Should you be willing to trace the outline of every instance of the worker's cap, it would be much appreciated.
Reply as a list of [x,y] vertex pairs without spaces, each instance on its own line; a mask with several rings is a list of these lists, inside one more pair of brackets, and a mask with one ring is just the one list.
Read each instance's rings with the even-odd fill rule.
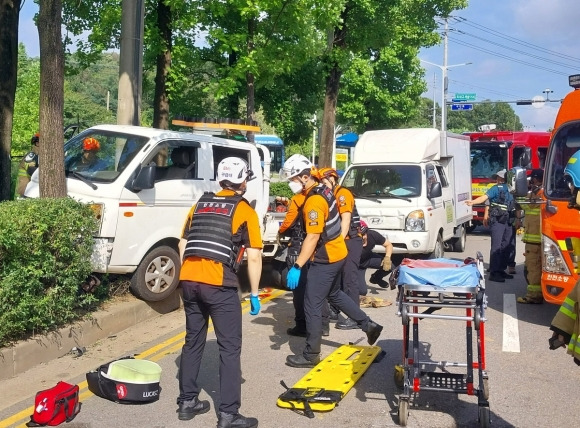
[[502,169],[493,175],[492,178],[494,178],[499,177],[505,179],[506,175],[506,169]]
[[538,169],[533,169],[530,175],[530,178],[535,178],[539,180],[543,180],[544,170],[540,168],[536,168]]

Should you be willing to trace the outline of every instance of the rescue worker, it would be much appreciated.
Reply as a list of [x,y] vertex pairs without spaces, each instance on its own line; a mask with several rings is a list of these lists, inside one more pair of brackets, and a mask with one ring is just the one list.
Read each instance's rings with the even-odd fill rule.
[[496,184],[489,188],[486,193],[475,199],[466,201],[466,205],[470,206],[483,203],[488,200],[490,201],[489,220],[489,224],[491,236],[491,244],[489,269],[490,273],[488,279],[495,282],[505,282],[505,279],[512,279],[514,276],[505,272],[509,260],[510,242],[512,238],[513,227],[510,221],[510,216],[515,209],[514,197],[510,192],[506,180],[506,170],[502,169],[492,176],[496,179]]
[[543,177],[544,171],[541,169],[534,169],[529,178],[530,190],[525,201],[520,205],[525,214],[523,219],[524,231],[522,240],[525,244],[525,257],[524,274],[527,284],[527,291],[525,296],[516,298],[518,303],[527,304],[540,304],[544,301],[541,288],[542,262],[541,240],[540,209],[541,205],[536,202],[543,201]]
[[[370,277],[370,283],[379,285],[382,288],[387,288],[389,285],[383,278],[391,272],[392,268],[391,258],[393,250],[393,245],[388,239],[375,230],[369,229],[367,223],[361,220],[360,223],[360,231],[362,235],[363,247],[361,254],[359,266],[359,295],[367,295],[367,288],[365,276],[366,268],[377,269]],[[385,251],[384,257],[381,253],[373,252],[374,247],[378,245],[384,247]]]
[[347,248],[341,232],[340,217],[332,190],[319,182],[313,175],[311,162],[303,155],[295,154],[284,163],[282,174],[289,182],[289,186],[294,193],[303,193],[305,197],[303,216],[306,235],[296,262],[287,275],[287,287],[292,290],[297,287],[303,266],[310,262],[307,277],[304,305],[307,332],[306,345],[302,353],[297,355],[289,355],[286,359],[286,364],[292,367],[315,367],[320,361],[322,326],[322,311],[326,299],[349,317],[357,322],[366,333],[369,344],[374,344],[378,338],[383,327],[374,322],[341,290],[338,279],[347,255]]
[[20,162],[18,168],[16,189],[15,193],[17,197],[23,196],[27,185],[30,181],[32,174],[35,172],[39,165],[38,159],[39,141],[39,135],[37,132],[31,139],[31,150],[27,152]]
[[[356,208],[354,196],[350,190],[338,184],[339,177],[337,171],[332,168],[322,168],[318,170],[318,178],[321,182],[332,190],[337,203],[338,212],[340,216],[341,234],[345,241],[347,249],[347,256],[341,272],[341,284],[342,290],[352,299],[355,304],[360,305],[359,291],[359,276],[358,271],[363,245],[360,233],[360,217]],[[338,321],[334,326],[338,329],[355,329],[360,328],[357,322],[350,318]]]
[[258,426],[257,419],[242,416],[239,412],[241,401],[241,380],[242,314],[238,291],[239,283],[236,272],[245,250],[247,257],[250,288],[251,315],[257,315],[260,310],[258,291],[262,265],[261,251],[262,241],[258,216],[243,195],[253,174],[244,160],[236,157],[227,157],[218,164],[216,178],[222,188],[217,194],[205,193],[191,209],[186,219],[180,244],[180,251],[183,261],[180,277],[186,320],[186,335],[179,366],[178,420],[188,420],[199,414],[209,411],[210,405],[208,401],[198,399],[201,388],[197,381],[207,336],[209,320],[211,316],[219,348],[219,371],[220,399],[217,428],[249,428]]
[[[290,199],[283,197],[276,197],[276,201],[286,206],[287,209],[285,218],[279,228],[279,234],[290,238],[287,249],[286,264],[289,271],[296,261],[305,236],[303,221],[302,209],[305,199],[305,195],[301,193],[297,193]],[[293,304],[295,312],[295,326],[287,329],[287,334],[293,336],[306,337],[306,321],[304,311],[304,299],[308,266],[307,262],[301,269],[299,281],[297,287],[292,290],[293,294]],[[326,335],[328,335],[328,325],[326,325]]]
[[[567,347],[567,353],[573,357],[573,361],[580,366],[580,279],[568,294],[551,323],[550,329],[554,332],[549,341],[550,349],[557,349],[561,347]],[[580,151],[577,151],[569,160],[564,170],[565,177],[572,192],[572,196],[568,205],[569,209],[575,209],[580,210]],[[573,255],[578,258],[578,253]],[[576,268],[580,268],[580,264]]]
[[102,164],[97,155],[101,148],[99,142],[96,138],[88,137],[82,140],[82,154],[79,160],[72,166],[71,170],[78,172],[89,172],[99,168],[96,166]]

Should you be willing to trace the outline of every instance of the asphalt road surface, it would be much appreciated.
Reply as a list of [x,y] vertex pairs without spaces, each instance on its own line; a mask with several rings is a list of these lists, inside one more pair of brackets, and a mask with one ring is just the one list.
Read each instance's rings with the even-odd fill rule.
[[[177,373],[184,332],[184,316],[180,310],[141,324],[89,347],[81,357],[67,356],[34,368],[12,379],[0,382],[0,427],[23,426],[31,413],[36,391],[50,387],[60,380],[80,384],[82,411],[67,427],[214,427],[216,423],[216,407],[219,402],[218,353],[214,333],[209,333],[199,381],[203,388],[200,398],[211,400],[212,411],[186,422],[177,420],[176,399],[178,392]],[[393,381],[394,367],[402,360],[402,323],[396,312],[395,292],[370,285],[369,295],[392,301],[391,306],[363,309],[377,322],[385,327],[377,343],[384,352],[383,358],[373,364],[333,411],[315,414],[314,420],[276,405],[277,396],[284,391],[280,380],[291,386],[307,373],[308,369],[289,368],[284,362],[287,355],[301,351],[305,339],[286,336],[286,329],[293,325],[293,311],[290,292],[275,289],[263,302],[261,313],[255,317],[248,315],[249,304],[244,302],[242,363],[243,377],[241,414],[259,418],[259,427],[274,428],[387,427],[398,426],[398,397],[401,392]],[[515,305],[515,297],[525,294],[525,281],[523,277],[523,245],[518,237],[517,273],[514,279],[501,283],[486,282],[488,301],[485,328],[486,366],[489,376],[489,400],[492,427],[550,427],[571,426],[575,419],[574,409],[580,396],[580,370],[562,348],[553,352],[548,349],[549,325],[558,308],[552,305]],[[157,362],[162,368],[160,401],[143,405],[120,405],[94,396],[86,388],[85,373],[112,359],[133,354]],[[412,397],[407,427],[479,427],[477,397],[450,393],[423,391]],[[421,358],[433,361],[460,362],[466,360],[465,322],[425,319],[420,324]],[[365,334],[359,330],[343,331],[331,328],[331,335],[323,340],[323,357],[341,345],[351,342],[366,344]],[[446,257],[463,260],[481,250],[487,263],[489,256],[489,234],[479,228],[467,239],[467,250],[463,253],[446,253]]]

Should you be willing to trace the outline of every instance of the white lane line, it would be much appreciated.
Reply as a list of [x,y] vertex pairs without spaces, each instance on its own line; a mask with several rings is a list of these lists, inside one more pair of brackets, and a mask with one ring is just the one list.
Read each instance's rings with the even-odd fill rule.
[[502,352],[520,352],[520,347],[517,312],[515,294],[503,294],[503,337]]

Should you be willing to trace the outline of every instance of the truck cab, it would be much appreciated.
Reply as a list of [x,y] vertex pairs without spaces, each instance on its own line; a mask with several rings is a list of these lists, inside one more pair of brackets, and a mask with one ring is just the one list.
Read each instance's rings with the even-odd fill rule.
[[[193,204],[206,192],[220,191],[219,183],[215,180],[216,165],[225,157],[236,156],[246,160],[257,178],[248,182],[245,197],[256,210],[262,220],[265,257],[274,254],[277,246],[276,242],[277,222],[273,222],[268,211],[269,187],[269,161],[261,165],[259,149],[263,152],[264,159],[271,159],[267,148],[250,143],[205,135],[132,126],[102,125],[87,129],[74,137],[65,144],[65,170],[68,196],[91,205],[99,221],[99,227],[94,236],[95,243],[92,261],[94,272],[122,274],[132,274],[131,289],[138,297],[148,301],[163,300],[177,287],[181,263],[178,251],[178,245],[186,215]],[[39,197],[38,173],[35,173],[25,192],[25,197]],[[86,162],[87,154],[82,142],[92,138],[92,146],[98,148],[90,154],[91,162]]]
[[[472,196],[476,198],[486,193],[488,189],[494,185],[495,181],[492,177],[495,173],[503,169],[510,169],[514,167],[520,167],[529,171],[535,168],[544,168],[545,161],[550,140],[550,132],[545,132],[488,131],[484,132],[468,133],[471,142],[470,149],[472,184]],[[483,216],[485,205],[473,205],[473,219],[469,229],[470,231],[483,224]]]
[[471,209],[463,202],[471,198],[471,186],[469,160],[469,137],[448,133],[442,133],[435,129],[400,129],[364,132],[355,146],[353,162],[342,177],[341,184],[353,192],[361,219],[365,220],[370,227],[387,237],[394,247],[394,253],[401,256],[438,258],[443,256],[446,242],[452,250],[464,251],[466,227],[471,219]]

